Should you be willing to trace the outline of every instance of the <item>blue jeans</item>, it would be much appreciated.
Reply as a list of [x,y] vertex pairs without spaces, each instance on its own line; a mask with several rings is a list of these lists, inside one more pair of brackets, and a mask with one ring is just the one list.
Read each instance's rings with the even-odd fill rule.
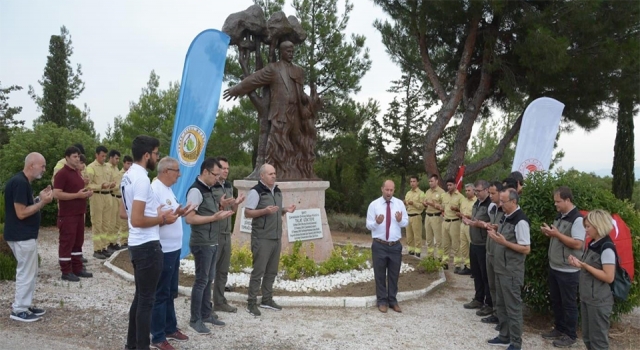
[[155,297],[155,301],[152,313],[151,329],[152,339],[152,343],[160,343],[166,340],[166,334],[174,334],[178,329],[174,303],[174,299],[177,295],[178,291],[178,283],[181,249],[176,251],[164,253],[164,260],[163,269],[158,282]]
[[205,245],[201,246],[189,246],[194,257],[195,267],[195,281],[192,289],[190,313],[191,312],[190,322],[196,322],[200,320],[208,318],[212,312],[212,301],[211,284],[215,276],[216,256],[218,245]]
[[134,270],[135,286],[136,287],[133,301],[130,307],[126,347],[129,349],[148,349],[150,344],[150,330],[152,310],[154,305],[156,288],[163,266],[163,253],[161,247],[160,242],[156,240],[135,246],[129,246],[129,253]]

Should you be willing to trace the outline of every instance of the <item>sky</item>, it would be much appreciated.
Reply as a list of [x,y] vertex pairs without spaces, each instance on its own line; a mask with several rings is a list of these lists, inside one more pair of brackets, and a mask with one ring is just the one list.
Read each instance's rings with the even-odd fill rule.
[[[81,108],[86,103],[91,110],[91,116],[97,132],[104,136],[107,127],[118,116],[126,116],[131,101],[137,101],[153,69],[160,77],[161,88],[166,89],[170,81],[180,81],[186,52],[193,38],[204,29],[220,29],[229,14],[243,10],[253,4],[252,0],[223,1],[219,0],[200,1],[100,0],[91,1],[71,0],[1,0],[0,5],[0,81],[3,87],[20,84],[24,90],[10,93],[10,106],[23,106],[22,113],[16,117],[25,121],[28,127],[38,115],[35,104],[26,93],[30,84],[41,94],[38,81],[42,76],[46,61],[50,36],[59,34],[62,24],[70,31],[74,49],[72,64],[81,63],[86,90],[74,103]],[[392,81],[400,77],[401,71],[389,58],[381,41],[381,36],[373,26],[373,20],[388,18],[371,0],[352,0],[354,7],[346,32],[365,35],[372,61],[372,68],[361,80],[362,89],[354,98],[362,103],[370,98],[378,101],[384,111],[393,98],[391,93],[386,92]],[[605,120],[596,130],[588,133],[578,128],[572,133],[561,135],[558,146],[567,153],[559,166],[564,169],[574,168],[603,175],[610,174],[616,129],[615,123]],[[284,10],[286,15],[295,15],[293,9],[287,6]],[[221,108],[231,105],[221,99]],[[640,139],[636,137],[635,148],[639,149]],[[636,160],[635,167],[640,169],[640,163]],[[634,132],[640,130],[637,122]],[[339,6],[342,14],[343,1]]]

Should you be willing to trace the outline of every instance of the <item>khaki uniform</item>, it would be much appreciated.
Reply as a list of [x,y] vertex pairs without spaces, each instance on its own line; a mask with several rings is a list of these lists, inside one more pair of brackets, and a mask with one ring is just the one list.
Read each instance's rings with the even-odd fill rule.
[[[408,251],[420,254],[422,246],[422,217],[421,215],[424,210],[424,207],[422,201],[424,194],[418,187],[416,190],[411,190],[406,193],[404,201],[409,218],[409,223],[406,229]],[[411,200],[413,204],[408,204]]]
[[[426,234],[427,254],[431,255],[435,253],[435,257],[442,256],[443,253],[442,248],[442,222],[441,211],[431,206],[426,206],[426,212],[425,223],[424,223]],[[423,201],[429,201],[438,204],[442,204],[442,196],[445,192],[442,188],[438,187],[435,190],[429,189],[424,193]]]
[[[109,163],[110,169],[112,173],[112,182],[115,182],[116,186],[112,190],[112,205],[111,210],[113,219],[111,229],[109,229],[109,234],[111,238],[108,243],[115,245],[119,242],[122,244],[128,243],[128,227],[127,220],[119,219],[119,208],[121,200],[121,189],[120,185],[124,171],[119,169],[117,165],[115,167]],[[126,233],[126,237],[124,237],[124,230]]]
[[452,194],[445,192],[442,196],[442,205],[444,216],[444,221],[442,227],[442,244],[444,252],[443,251],[442,261],[448,263],[450,256],[457,256],[460,243],[460,226],[461,220],[451,208],[451,207],[455,206],[459,208],[462,200],[464,197],[457,190]]
[[107,188],[105,189],[101,188],[102,184],[110,183],[112,175],[110,167],[107,162],[101,165],[96,160],[86,167],[86,172],[90,181],[87,187],[95,193],[90,198],[90,212],[92,224],[94,251],[100,251],[107,248],[111,239],[109,230],[113,227],[111,223],[115,217],[111,217],[112,198],[111,193],[111,189]]
[[[470,247],[470,230],[469,226],[461,222],[460,230],[460,234],[459,238],[460,242],[458,254],[454,259],[454,265],[461,267],[465,266],[469,267],[470,265],[469,251]],[[461,200],[460,208],[460,212],[465,215],[471,217],[473,213],[473,207],[477,199],[475,196],[471,199],[467,199],[466,196]]]

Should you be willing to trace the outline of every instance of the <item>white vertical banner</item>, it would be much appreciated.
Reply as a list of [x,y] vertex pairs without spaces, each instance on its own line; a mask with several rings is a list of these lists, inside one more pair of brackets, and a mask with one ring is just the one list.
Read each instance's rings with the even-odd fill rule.
[[558,132],[564,104],[554,99],[546,97],[542,97],[535,100],[529,104],[524,113],[516,148],[512,171],[520,171],[525,178],[530,173],[534,171],[544,171],[548,170],[551,162],[555,140]]

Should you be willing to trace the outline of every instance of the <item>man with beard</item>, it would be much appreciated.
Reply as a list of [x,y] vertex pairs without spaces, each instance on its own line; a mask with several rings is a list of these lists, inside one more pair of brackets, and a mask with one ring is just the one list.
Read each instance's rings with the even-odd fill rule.
[[386,180],[381,188],[382,196],[371,203],[368,208],[366,220],[367,229],[371,230],[373,241],[371,247],[376,289],[377,306],[380,312],[386,313],[389,307],[397,313],[403,312],[397,302],[398,282],[401,266],[401,258],[402,246],[400,242],[401,236],[401,228],[408,225],[409,219],[402,201],[394,197],[395,186],[392,180]]
[[17,321],[26,322],[33,322],[39,320],[41,316],[45,314],[45,310],[33,307],[32,303],[35,290],[38,266],[37,240],[39,231],[41,216],[40,210],[53,199],[53,194],[50,186],[41,191],[38,197],[34,198],[31,184],[34,180],[42,178],[46,169],[46,159],[39,153],[33,152],[26,156],[23,170],[7,181],[4,189],[5,221],[3,236],[13,253],[17,261],[15,289],[15,297],[10,318]]
[[72,146],[65,149],[65,165],[59,170],[55,176],[53,195],[59,200],[57,224],[59,231],[59,262],[63,280],[78,282],[80,277],[87,278],[94,276],[83,269],[82,256],[82,248],[84,241],[84,234],[87,197],[91,197],[93,192],[85,187],[84,181],[80,174],[81,169],[80,152],[78,148]]
[[150,344],[150,329],[152,309],[154,304],[157,284],[163,268],[163,253],[159,238],[159,225],[172,225],[182,213],[177,210],[164,209],[157,200],[151,188],[148,172],[155,170],[158,157],[159,140],[150,136],[142,135],[136,137],[132,143],[132,151],[134,163],[124,176],[121,183],[122,196],[121,218],[128,217],[129,233],[129,254],[134,271],[135,289],[135,294],[130,308],[129,315],[126,349],[148,349]]

